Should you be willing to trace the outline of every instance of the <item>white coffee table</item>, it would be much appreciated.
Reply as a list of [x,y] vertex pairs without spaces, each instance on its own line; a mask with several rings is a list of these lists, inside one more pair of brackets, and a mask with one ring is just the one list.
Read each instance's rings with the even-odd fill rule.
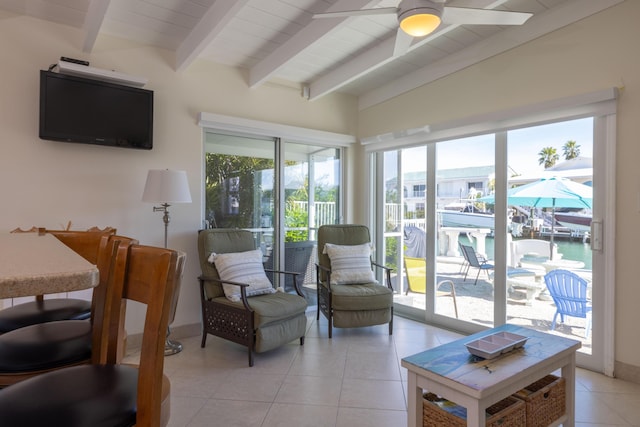
[[[530,384],[559,369],[565,380],[566,413],[553,426],[575,427],[575,354],[582,344],[577,341],[514,325],[502,325],[402,359],[401,365],[408,370],[408,427],[422,426],[423,406],[423,391],[432,392],[465,407],[467,411],[467,426],[477,427],[486,425],[486,408],[520,390]],[[500,331],[509,332],[529,337],[524,347],[489,360],[478,358],[469,353],[464,344]]]

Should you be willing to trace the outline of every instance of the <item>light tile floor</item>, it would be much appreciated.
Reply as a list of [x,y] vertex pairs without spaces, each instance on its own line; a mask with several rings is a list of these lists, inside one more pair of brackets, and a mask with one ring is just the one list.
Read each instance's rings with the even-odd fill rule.
[[[297,341],[270,352],[255,355],[255,366],[249,369],[245,348],[212,336],[208,336],[206,348],[200,348],[200,337],[181,339],[184,349],[181,353],[166,358],[165,370],[172,382],[170,427],[248,426],[275,427],[389,427],[406,426],[406,370],[399,365],[402,358],[462,337],[457,334],[399,317],[394,319],[394,334],[389,337],[387,326],[350,329],[334,329],[333,338],[327,339],[326,320],[316,321],[314,311],[308,317],[308,331],[304,346]],[[640,385],[611,378],[580,368],[577,373],[576,417],[578,426],[640,426]]]

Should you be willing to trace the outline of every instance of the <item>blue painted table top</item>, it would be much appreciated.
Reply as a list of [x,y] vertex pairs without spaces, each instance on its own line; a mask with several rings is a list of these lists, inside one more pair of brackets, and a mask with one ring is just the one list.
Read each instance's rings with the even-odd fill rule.
[[[578,341],[545,333],[515,325],[507,324],[478,333],[402,359],[402,366],[412,371],[430,375],[434,374],[479,391],[485,390],[500,383],[500,382],[537,365],[548,359],[554,358],[564,353],[574,352],[582,345]],[[464,344],[502,331],[529,337],[523,348],[516,349],[492,359],[484,359],[470,354]]]

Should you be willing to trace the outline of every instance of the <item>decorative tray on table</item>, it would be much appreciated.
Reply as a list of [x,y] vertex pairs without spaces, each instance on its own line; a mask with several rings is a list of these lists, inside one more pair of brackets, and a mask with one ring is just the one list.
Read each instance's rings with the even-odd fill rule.
[[469,352],[474,355],[486,359],[492,359],[500,355],[521,347],[523,347],[528,338],[524,336],[508,332],[498,332],[470,342],[465,344]]

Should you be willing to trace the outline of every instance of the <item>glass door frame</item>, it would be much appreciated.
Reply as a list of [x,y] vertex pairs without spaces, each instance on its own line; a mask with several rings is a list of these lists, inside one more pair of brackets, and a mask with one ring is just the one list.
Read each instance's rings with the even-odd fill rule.
[[[274,184],[274,202],[277,214],[273,217],[274,243],[278,249],[274,255],[274,264],[283,270],[285,261],[284,257],[285,223],[285,190],[281,179],[284,175],[285,160],[285,147],[288,143],[309,145],[339,150],[339,197],[336,215],[340,220],[344,217],[345,205],[345,190],[348,183],[345,182],[345,149],[357,142],[356,136],[300,127],[204,112],[200,112],[198,118],[198,125],[202,128],[203,142],[203,148],[201,161],[203,165],[206,150],[204,137],[207,132],[217,133],[257,139],[275,141],[274,161],[276,166]],[[201,223],[206,226],[204,209],[202,209]],[[203,184],[201,198],[204,207],[205,196]],[[205,183],[205,167],[202,171],[201,182]]]
[[[507,170],[507,155],[506,132],[509,130],[587,117],[594,117],[594,154],[593,185],[597,189],[594,201],[594,221],[602,226],[593,238],[601,244],[593,249],[593,282],[602,286],[594,285],[593,355],[578,354],[578,365],[612,376],[615,358],[614,349],[615,245],[615,180],[616,104],[619,90],[612,88],[606,90],[553,101],[440,125],[432,125],[404,132],[394,132],[368,138],[362,141],[366,153],[370,155],[368,165],[372,170],[381,164],[379,153],[392,149],[397,150],[425,144],[434,152],[428,156],[427,171],[427,218],[435,216],[435,145],[440,142],[468,136],[492,133],[496,134],[496,207],[495,212],[506,212]],[[472,333],[484,327],[427,312],[427,308],[434,305],[426,303],[425,311],[396,304],[396,313],[464,333]],[[506,251],[506,214],[496,216],[496,242],[504,242],[496,244],[495,261],[496,270],[506,271],[507,260]],[[506,321],[506,286],[504,277],[497,277],[496,291],[494,309],[494,324],[498,326]],[[379,214],[384,212],[384,184],[371,191],[371,211]],[[427,219],[427,259],[435,259],[435,221]],[[427,279],[435,283],[435,268],[427,262]],[[374,214],[371,225],[377,224],[378,233],[383,231]],[[384,247],[377,247],[377,253],[384,253]],[[432,295],[427,295],[427,300],[436,298],[432,289]],[[395,135],[410,135],[401,138]]]

